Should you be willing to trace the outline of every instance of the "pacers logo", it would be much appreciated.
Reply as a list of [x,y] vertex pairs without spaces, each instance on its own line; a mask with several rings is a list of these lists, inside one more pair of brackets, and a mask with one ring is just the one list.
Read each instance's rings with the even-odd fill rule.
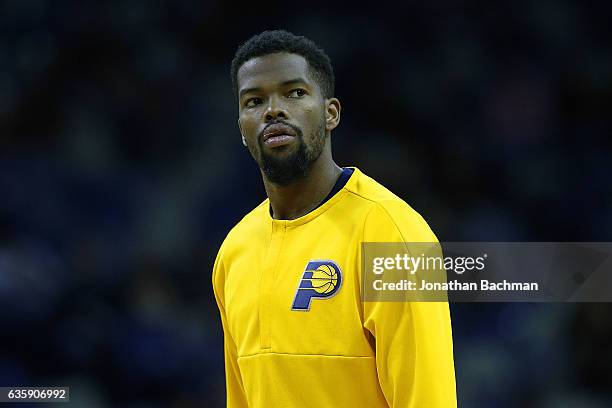
[[313,260],[308,263],[296,292],[292,308],[292,310],[299,311],[308,311],[310,307],[311,298],[322,298],[324,299],[332,297],[340,288],[342,280],[342,276],[341,271],[337,264],[330,260]]

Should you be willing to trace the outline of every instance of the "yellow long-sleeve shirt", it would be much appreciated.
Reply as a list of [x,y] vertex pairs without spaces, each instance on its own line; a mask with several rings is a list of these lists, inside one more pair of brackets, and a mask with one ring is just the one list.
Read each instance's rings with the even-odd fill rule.
[[[438,242],[424,220],[402,200],[356,168],[343,188],[315,210],[294,220],[276,220],[270,217],[268,199],[244,217],[230,232],[220,248],[213,270],[213,286],[223,325],[228,407],[408,407],[423,408],[456,407],[456,397],[451,328],[448,304],[444,302],[361,302],[361,242]],[[325,285],[316,290],[310,288]]]

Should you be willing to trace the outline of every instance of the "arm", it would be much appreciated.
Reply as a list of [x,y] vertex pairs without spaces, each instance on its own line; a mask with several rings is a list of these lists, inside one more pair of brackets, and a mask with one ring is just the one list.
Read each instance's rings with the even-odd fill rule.
[[225,363],[227,408],[235,408],[248,407],[247,401],[237,360],[237,348],[229,330],[226,316],[224,298],[225,298],[224,291],[225,274],[221,254],[222,250],[221,248],[214,263],[213,274],[213,289],[215,297],[220,313],[224,337],[224,355]]
[[[377,371],[381,388],[390,407],[431,408],[456,407],[456,393],[450,316],[448,302],[403,302],[364,302],[364,328],[370,332],[375,339],[375,347]],[[389,202],[383,206],[379,204],[368,215],[364,229],[364,242],[437,242],[436,238],[422,218],[405,204],[400,202]]]

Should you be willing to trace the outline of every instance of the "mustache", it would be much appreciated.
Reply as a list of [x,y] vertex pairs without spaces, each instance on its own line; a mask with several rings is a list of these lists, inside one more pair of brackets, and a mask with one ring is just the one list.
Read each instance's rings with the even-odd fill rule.
[[302,133],[301,129],[294,125],[293,125],[281,120],[276,120],[269,122],[263,129],[258,136],[258,140],[261,142],[263,140],[263,136],[268,127],[274,125],[281,124],[289,127],[295,132],[297,137],[298,136],[301,140],[303,134]]

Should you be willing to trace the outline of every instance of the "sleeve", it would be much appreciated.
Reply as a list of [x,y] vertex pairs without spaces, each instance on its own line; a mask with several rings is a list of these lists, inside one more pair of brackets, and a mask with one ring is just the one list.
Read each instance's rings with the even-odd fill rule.
[[220,313],[224,337],[224,354],[226,382],[227,408],[237,408],[248,407],[237,358],[237,348],[229,330],[227,320],[225,308],[225,273],[222,255],[223,245],[218,253],[214,264],[212,277],[213,281],[213,289],[215,297]]
[[[437,408],[457,407],[451,324],[448,302],[403,301],[395,302],[377,302],[363,302],[364,327],[374,338],[377,372],[381,388],[390,407],[416,408],[420,407]],[[364,229],[364,242],[438,242],[436,237],[422,218],[404,202],[391,202],[384,205],[379,203],[371,210],[366,219]]]

